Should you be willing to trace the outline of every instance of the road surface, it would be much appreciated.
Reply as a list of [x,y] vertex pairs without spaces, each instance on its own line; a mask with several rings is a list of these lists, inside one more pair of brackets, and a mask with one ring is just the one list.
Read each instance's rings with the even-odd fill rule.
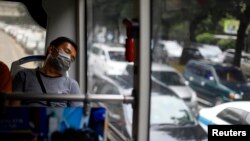
[[4,31],[0,30],[0,60],[6,63],[10,69],[11,65],[11,63],[14,61],[19,59],[28,55],[20,45],[16,43],[15,39],[6,33]]

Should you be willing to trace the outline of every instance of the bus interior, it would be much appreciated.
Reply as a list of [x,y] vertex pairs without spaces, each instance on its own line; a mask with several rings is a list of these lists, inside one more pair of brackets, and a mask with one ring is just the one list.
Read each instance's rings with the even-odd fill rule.
[[[207,133],[200,127],[197,116],[201,108],[208,107],[205,102],[198,97],[198,93],[192,88],[190,83],[181,76],[186,67],[181,62],[183,48],[190,48],[183,60],[193,59],[210,61],[214,63],[223,64],[227,49],[235,49],[233,65],[240,67],[241,59],[241,51],[249,52],[249,40],[250,3],[246,0],[239,1],[233,0],[134,0],[0,0],[0,60],[7,64],[13,76],[20,68],[35,68],[42,65],[49,43],[57,37],[64,36],[72,39],[79,46],[76,60],[67,72],[67,76],[76,80],[80,86],[81,96],[62,95],[45,95],[21,94],[14,92],[10,94],[4,94],[4,98],[24,100],[30,99],[37,100],[52,100],[56,101],[65,100],[83,102],[84,107],[66,107],[56,110],[57,107],[10,107],[1,105],[0,136],[11,139],[8,133],[14,130],[20,130],[16,137],[30,139],[31,132],[36,131],[41,141],[50,140],[53,131],[57,129],[64,130],[68,127],[79,129],[89,127],[95,130],[99,136],[99,141],[146,141],[175,140],[208,140]],[[21,120],[25,114],[29,115],[29,120],[35,123],[41,123],[35,128],[23,131],[21,127],[29,123]],[[202,48],[202,53],[193,48]],[[97,123],[102,116],[102,122]],[[54,119],[57,115],[60,119]],[[18,117],[13,118],[14,114]]]

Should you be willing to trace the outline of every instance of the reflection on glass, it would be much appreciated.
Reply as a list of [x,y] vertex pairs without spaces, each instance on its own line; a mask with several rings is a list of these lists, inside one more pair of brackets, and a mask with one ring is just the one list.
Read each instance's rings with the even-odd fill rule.
[[185,103],[180,99],[175,96],[168,95],[164,96],[154,96],[154,94],[151,98],[151,113],[150,122],[152,125],[157,124],[164,124],[183,125],[193,123],[194,125],[194,119],[191,114],[191,113]]
[[[0,40],[1,44],[0,49],[1,51],[0,60],[6,63],[10,67],[12,62],[27,56],[30,55],[44,55],[45,49],[45,45],[46,29],[45,29],[37,24],[30,15],[30,14],[26,7],[21,3],[17,2],[13,2],[1,1],[0,4],[0,36],[1,36]],[[28,63],[30,64],[24,64],[25,68],[26,67],[32,68],[37,66],[32,63]],[[5,49],[8,48],[7,50]]]
[[109,55],[111,60],[116,61],[125,61],[125,55],[123,51],[122,52],[116,51],[109,51]]
[[220,80],[223,81],[235,83],[245,83],[246,81],[246,80],[243,74],[240,70],[236,69],[232,69],[234,68],[230,69],[216,69],[216,71]]
[[182,81],[182,80],[179,75],[174,72],[160,71],[153,71],[152,74],[152,76],[159,80],[160,81],[166,84],[167,85],[183,86],[186,84]]

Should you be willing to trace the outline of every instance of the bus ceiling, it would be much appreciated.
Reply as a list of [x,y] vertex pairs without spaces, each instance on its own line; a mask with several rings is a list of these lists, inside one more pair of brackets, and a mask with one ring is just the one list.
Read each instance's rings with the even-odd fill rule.
[[44,28],[48,27],[47,26],[47,15],[43,7],[42,6],[42,0],[2,0],[2,1],[19,2],[23,3],[27,8],[31,16],[38,24]]

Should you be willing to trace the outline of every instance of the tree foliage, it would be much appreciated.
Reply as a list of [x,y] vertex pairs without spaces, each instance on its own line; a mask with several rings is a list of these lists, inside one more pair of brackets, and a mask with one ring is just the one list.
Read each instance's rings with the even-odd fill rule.
[[237,39],[235,43],[236,50],[235,53],[234,61],[234,65],[239,66],[240,66],[241,51],[244,49],[244,42],[247,28],[249,23],[250,13],[250,1],[248,0],[201,0],[205,3],[203,6],[203,12],[200,12],[202,13],[196,16],[200,17],[204,17],[202,18],[204,19],[200,18],[200,22],[196,22],[195,21],[193,25],[190,26],[195,26],[191,29],[196,29],[194,34],[198,34],[199,33],[204,32],[204,27],[208,27],[209,31],[215,31],[215,33],[221,32],[221,31],[217,29],[209,28],[209,24],[210,25],[208,21],[213,21],[210,23],[214,24],[224,18],[234,18],[239,20],[240,24],[239,23],[239,28],[237,34]]
[[[250,0],[182,0],[156,0],[152,2],[153,11],[152,9],[153,20],[152,27],[153,37],[157,36],[162,37],[168,39],[176,39],[189,41],[193,42],[200,41],[213,42],[217,41],[207,34],[205,33],[214,34],[225,34],[223,30],[223,19],[231,19],[231,18],[239,20],[240,22],[237,34],[237,39],[234,46],[236,51],[235,54],[234,64],[238,67],[240,63],[241,53],[244,47],[244,42],[249,22],[250,14]],[[135,10],[140,10],[134,7],[136,3],[132,0],[94,0],[93,5],[94,12],[93,15],[95,24],[101,25],[112,28],[112,29],[119,30],[119,25],[124,18],[128,17],[133,19]],[[220,41],[220,40],[216,43],[223,45],[224,48],[226,44],[234,43],[234,41],[224,40]]]

